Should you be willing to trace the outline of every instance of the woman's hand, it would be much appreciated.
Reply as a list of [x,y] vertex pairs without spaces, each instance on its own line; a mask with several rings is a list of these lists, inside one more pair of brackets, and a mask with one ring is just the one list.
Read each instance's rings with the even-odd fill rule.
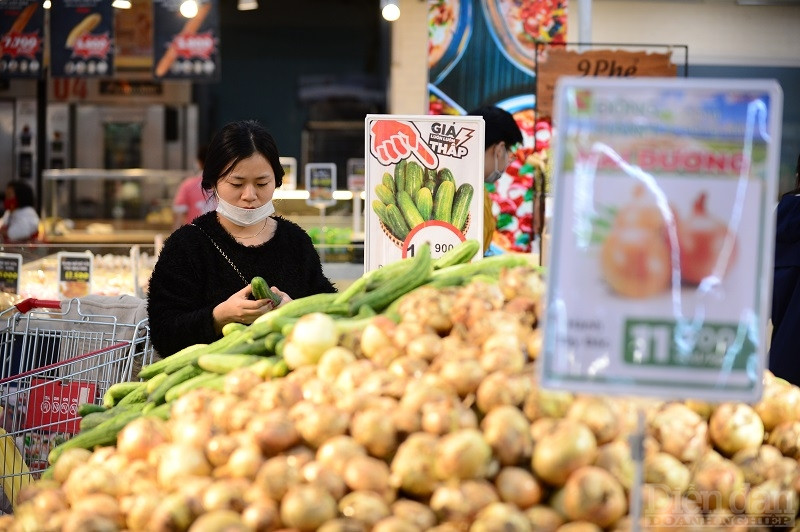
[[[269,298],[258,300],[249,299],[253,291],[249,283],[246,287],[235,293],[226,300],[216,306],[213,311],[213,316],[216,333],[221,333],[222,327],[228,323],[234,322],[249,325],[260,316],[274,308],[274,305]],[[280,292],[282,303],[289,299],[287,295]]]
[[283,292],[275,286],[271,286],[273,287],[270,287],[271,291],[280,297],[281,301],[278,305],[278,307],[282,306],[288,302],[292,301],[292,299],[289,295],[284,292]]

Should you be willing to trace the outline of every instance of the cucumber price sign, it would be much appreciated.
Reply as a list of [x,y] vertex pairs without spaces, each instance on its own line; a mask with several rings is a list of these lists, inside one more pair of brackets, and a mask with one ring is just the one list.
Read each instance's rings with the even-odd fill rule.
[[484,123],[482,117],[454,116],[368,115],[365,124],[365,193],[365,271],[376,269],[400,259],[410,257],[425,243],[430,244],[431,257],[436,258],[466,239],[483,240],[483,213]]
[[766,357],[766,336],[770,305],[782,94],[774,80],[679,79],[672,78],[603,79],[567,77],[558,81],[555,114],[554,202],[551,251],[548,255],[547,315],[540,377],[542,386],[587,393],[754,402],[760,397]]

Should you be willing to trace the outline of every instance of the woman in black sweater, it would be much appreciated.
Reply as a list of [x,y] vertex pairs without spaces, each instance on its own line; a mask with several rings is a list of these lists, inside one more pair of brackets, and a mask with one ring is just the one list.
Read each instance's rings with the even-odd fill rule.
[[202,186],[218,198],[217,210],[205,214],[175,231],[165,242],[151,277],[148,290],[148,310],[152,344],[160,356],[168,356],[183,348],[196,343],[210,343],[219,338],[223,325],[233,322],[248,324],[274,307],[270,299],[252,300],[250,281],[255,275],[263,277],[284,302],[317,293],[337,291],[323,272],[319,256],[309,236],[299,225],[274,214],[272,199],[275,189],[282,184],[283,171],[274,138],[256,121],[237,121],[226,125],[210,143],[203,173]]

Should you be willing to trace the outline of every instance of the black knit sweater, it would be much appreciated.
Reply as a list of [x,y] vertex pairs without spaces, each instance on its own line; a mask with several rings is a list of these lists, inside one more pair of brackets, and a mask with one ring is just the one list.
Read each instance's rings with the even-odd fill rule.
[[166,356],[192,344],[213,342],[220,336],[214,331],[213,308],[247,284],[214,246],[209,235],[236,266],[248,282],[255,276],[262,276],[270,286],[275,286],[294,299],[318,293],[335,292],[335,287],[323,273],[320,258],[308,234],[298,225],[276,215],[277,227],[275,234],[268,242],[258,246],[245,246],[238,243],[219,223],[216,212],[212,211],[195,219],[193,223],[201,228],[187,225],[177,229],[165,242],[151,277],[148,290],[148,312],[152,343],[159,355]]

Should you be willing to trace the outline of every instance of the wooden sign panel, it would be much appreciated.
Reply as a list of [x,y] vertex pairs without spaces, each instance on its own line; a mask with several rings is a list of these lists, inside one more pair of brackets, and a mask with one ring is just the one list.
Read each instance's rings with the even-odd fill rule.
[[677,65],[671,62],[671,53],[636,52],[615,50],[598,50],[579,52],[570,51],[562,48],[551,47],[539,59],[536,82],[536,103],[538,116],[552,116],[553,99],[556,82],[561,76],[573,76],[603,78],[638,77],[675,77],[677,73]]

